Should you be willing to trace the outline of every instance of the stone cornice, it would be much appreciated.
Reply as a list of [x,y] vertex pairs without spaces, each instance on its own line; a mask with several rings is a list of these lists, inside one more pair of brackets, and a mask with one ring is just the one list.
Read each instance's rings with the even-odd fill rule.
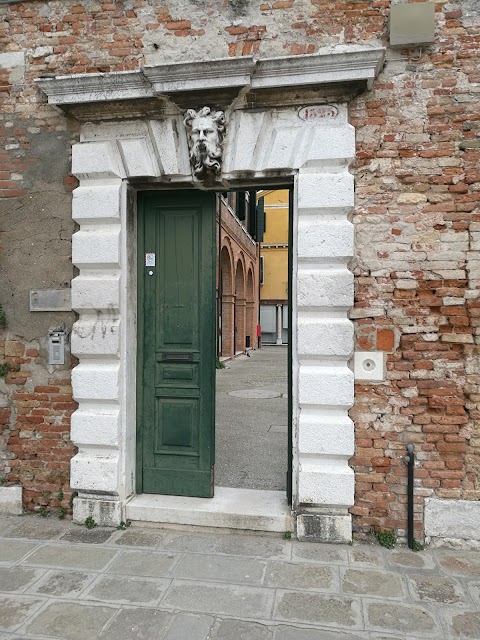
[[370,86],[382,68],[385,51],[382,47],[375,48],[343,45],[342,47],[318,54],[260,59],[250,57],[217,59],[208,61],[171,63],[144,67],[136,71],[82,74],[37,79],[36,83],[47,97],[49,103],[60,106],[149,98],[157,96],[175,99],[175,94],[194,92],[198,94],[213,89],[227,89],[238,91],[244,88],[251,91],[298,86],[319,86],[327,84],[352,83]]
[[153,97],[154,93],[150,82],[146,79],[141,70],[135,71],[63,75],[50,78],[40,78],[35,80],[39,87],[47,96],[49,104],[62,105],[69,105],[93,102],[104,102],[118,100]]
[[252,57],[218,59],[195,62],[184,62],[161,65],[145,66],[141,69],[144,75],[152,85],[154,94],[167,94],[186,91],[196,91],[208,89],[238,88],[251,85],[251,76],[255,73],[256,60]]
[[252,89],[269,88],[302,85],[318,85],[341,82],[366,82],[370,84],[381,70],[384,59],[384,48],[369,49],[356,47],[350,50],[346,47],[341,50],[329,53],[299,56],[282,57],[258,60],[252,79]]

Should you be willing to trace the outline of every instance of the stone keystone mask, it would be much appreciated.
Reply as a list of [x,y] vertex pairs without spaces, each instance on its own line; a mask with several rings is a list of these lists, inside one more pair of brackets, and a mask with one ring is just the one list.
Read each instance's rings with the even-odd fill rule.
[[184,123],[186,127],[189,147],[189,155],[194,174],[197,179],[203,180],[210,176],[216,176],[220,174],[221,170],[223,136],[225,129],[225,115],[223,111],[213,111],[206,106],[198,111],[191,109],[187,110],[184,117]]

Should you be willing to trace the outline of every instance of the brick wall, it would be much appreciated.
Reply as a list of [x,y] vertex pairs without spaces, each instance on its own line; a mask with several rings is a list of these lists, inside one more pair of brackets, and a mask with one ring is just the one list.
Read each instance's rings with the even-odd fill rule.
[[3,400],[0,410],[0,475],[9,482],[23,485],[24,507],[45,512],[55,512],[63,517],[68,510],[71,493],[69,486],[69,461],[76,451],[70,441],[70,417],[77,404],[73,402],[68,372],[62,371],[52,374],[47,371],[38,341],[0,340],[0,361],[9,365],[7,374],[0,379],[0,390]]
[[0,372],[7,364],[11,370],[0,378],[0,477],[12,483],[21,483],[24,489],[24,506],[29,509],[62,514],[69,511],[69,462],[75,451],[69,439],[70,416],[76,406],[72,399],[70,383],[70,360],[67,344],[66,365],[53,367],[47,364],[47,338],[49,329],[60,327],[70,331],[74,318],[72,313],[29,313],[29,289],[68,287],[73,276],[71,261],[71,238],[74,226],[71,216],[71,192],[77,181],[69,174],[71,142],[77,139],[78,126],[44,104],[32,81],[41,73],[46,49],[42,49],[44,20],[39,18],[42,4],[34,3],[0,5],[0,303],[5,311],[7,326],[0,329]]
[[[354,214],[357,253],[352,265],[356,278],[356,306],[351,315],[356,324],[358,349],[387,351],[387,382],[374,385],[358,384],[352,416],[356,421],[357,449],[352,463],[357,473],[357,499],[352,512],[360,535],[377,526],[404,529],[406,508],[405,444],[415,442],[418,458],[416,497],[417,537],[421,537],[423,499],[428,496],[480,499],[479,373],[478,337],[480,268],[479,167],[480,100],[479,87],[480,10],[476,0],[436,1],[436,42],[421,52],[407,51],[399,62],[400,51],[387,51],[391,59],[370,92],[362,94],[350,105],[350,117],[357,130],[358,152],[355,167],[357,205]],[[33,190],[46,181],[38,171],[45,158],[45,140],[55,140],[58,160],[66,164],[51,186],[63,197],[74,181],[68,174],[68,143],[76,137],[76,125],[46,106],[32,80],[41,74],[132,69],[146,63],[254,54],[265,56],[312,53],[337,43],[387,44],[390,0],[294,0],[275,2],[212,2],[205,6],[185,1],[160,4],[151,0],[133,0],[110,3],[97,0],[12,3],[0,6],[0,51],[9,53],[7,69],[0,69],[0,195],[8,197],[23,211]],[[22,233],[21,215],[15,228]]]
[[478,56],[480,52],[480,6],[476,10],[473,3],[436,3],[437,42],[407,65],[394,61],[388,63],[373,91],[360,97],[351,105],[351,122],[357,127],[356,194],[356,307],[351,316],[356,320],[357,349],[387,352],[387,383],[375,385],[356,384],[356,402],[351,414],[356,423],[357,447],[352,463],[357,473],[355,517],[357,532],[367,532],[373,525],[405,530],[406,490],[405,446],[409,441],[415,444],[417,455],[415,502],[417,537],[422,537],[423,500],[430,496],[479,500],[480,496],[480,450],[478,401],[479,285],[480,247],[478,243],[480,187],[480,113]]
[[[259,246],[253,242],[244,227],[230,211],[224,198],[220,198],[222,229],[221,234],[222,278],[222,351],[221,356],[233,358],[236,352],[243,351],[246,347],[246,336],[250,337],[251,348],[257,345],[256,330],[258,319],[259,261]],[[217,272],[217,305],[218,303],[218,270]],[[235,210],[235,195],[232,204],[232,209]],[[217,218],[217,239],[218,237],[218,216]]]

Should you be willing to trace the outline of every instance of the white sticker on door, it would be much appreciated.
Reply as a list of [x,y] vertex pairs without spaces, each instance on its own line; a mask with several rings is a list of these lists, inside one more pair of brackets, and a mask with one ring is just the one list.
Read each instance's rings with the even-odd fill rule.
[[145,266],[148,267],[153,267],[155,266],[155,262],[156,254],[154,253],[145,253]]

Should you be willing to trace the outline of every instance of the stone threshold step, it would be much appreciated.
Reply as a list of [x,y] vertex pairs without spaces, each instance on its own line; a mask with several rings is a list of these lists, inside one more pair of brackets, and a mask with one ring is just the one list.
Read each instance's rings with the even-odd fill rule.
[[260,531],[281,532],[292,530],[291,508],[287,503],[285,492],[219,487],[215,487],[215,494],[213,498],[199,498],[163,495],[141,494],[132,497],[126,506],[126,518],[132,522],[144,522]]

